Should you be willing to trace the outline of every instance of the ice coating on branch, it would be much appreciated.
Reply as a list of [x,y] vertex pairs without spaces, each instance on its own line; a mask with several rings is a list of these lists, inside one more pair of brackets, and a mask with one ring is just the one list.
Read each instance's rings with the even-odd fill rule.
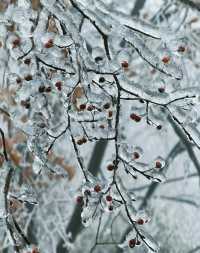
[[139,229],[141,236],[140,236],[142,240],[147,247],[149,252],[159,252],[159,248],[160,248],[158,244],[152,236],[147,232],[142,229]]
[[37,195],[33,188],[29,185],[24,185],[20,188],[19,192],[11,192],[9,195],[9,197],[12,199],[13,198],[25,203],[34,204],[32,205],[38,204]]

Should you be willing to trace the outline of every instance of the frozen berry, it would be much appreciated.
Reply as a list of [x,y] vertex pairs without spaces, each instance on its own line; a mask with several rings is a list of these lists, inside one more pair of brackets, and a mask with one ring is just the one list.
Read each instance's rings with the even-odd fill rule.
[[31,59],[29,58],[28,58],[24,60],[24,64],[29,65],[31,63]]
[[20,84],[22,82],[21,78],[17,78],[16,80],[17,84]]
[[59,81],[55,83],[55,85],[60,92],[62,89],[62,83],[63,82]]
[[20,39],[18,38],[14,40],[13,39],[12,46],[13,44],[13,48],[15,48],[19,46],[20,44]]
[[137,222],[138,225],[143,225],[144,224],[144,220],[142,219],[138,219]]
[[123,61],[121,64],[122,67],[124,68],[128,68],[129,66],[128,62],[127,61]]
[[110,119],[113,115],[113,112],[111,111],[108,112],[108,116]]
[[185,52],[185,50],[186,50],[184,46],[179,46],[177,50],[177,51],[181,53]]
[[158,90],[160,93],[164,93],[165,92],[165,88],[163,87],[159,87]]
[[91,191],[88,189],[84,191],[84,194],[88,196],[92,195],[91,194]]
[[95,185],[94,190],[94,191],[98,193],[99,192],[101,191],[101,186],[99,185]]
[[162,165],[160,161],[156,161],[155,167],[159,169],[162,168]]
[[110,107],[110,103],[107,103],[103,105],[104,110],[105,109],[109,109]]
[[114,170],[114,168],[115,168],[113,164],[109,164],[107,167],[107,170],[110,171]]
[[136,242],[136,245],[140,245],[141,243],[138,239]]
[[53,47],[53,40],[51,39],[49,39],[44,45],[45,48],[49,48]]
[[79,106],[80,110],[85,110],[86,108],[86,104],[82,104]]
[[76,201],[78,204],[82,204],[83,202],[83,197],[81,196],[77,196]]
[[133,155],[134,159],[139,159],[140,156],[138,152],[134,152]]
[[83,144],[83,140],[81,139],[80,138],[77,142],[78,145],[82,145]]
[[157,127],[157,130],[161,130],[162,129],[162,125],[157,125],[156,129]]
[[130,118],[136,122],[140,122],[141,120],[141,116],[138,115],[134,113],[133,112],[130,116]]
[[31,74],[30,74],[24,77],[26,78],[23,78],[27,81],[31,81],[33,78]]
[[130,248],[134,248],[136,244],[136,239],[132,239],[128,241],[130,242],[128,243]]
[[169,56],[165,56],[162,58],[162,62],[165,64],[169,63],[170,59],[170,57]]
[[100,84],[101,83],[105,82],[105,78],[104,77],[100,77],[99,80]]
[[108,195],[107,194],[106,199],[109,203],[110,202],[112,201],[112,196]]
[[45,87],[46,86],[43,85],[39,86],[38,90],[41,94],[42,93],[45,91]]
[[98,57],[95,57],[95,62],[98,63],[102,61],[104,59],[100,56],[96,56]]
[[83,143],[86,143],[87,141],[86,137],[83,137],[82,140]]
[[51,86],[47,86],[49,87],[45,88],[45,92],[51,92],[52,88],[51,90]]
[[92,105],[88,105],[87,109],[88,111],[92,111],[96,108]]

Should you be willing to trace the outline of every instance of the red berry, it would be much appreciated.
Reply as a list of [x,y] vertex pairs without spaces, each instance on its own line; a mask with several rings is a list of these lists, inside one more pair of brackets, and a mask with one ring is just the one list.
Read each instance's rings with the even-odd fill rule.
[[144,224],[144,220],[142,219],[138,219],[137,222],[138,225],[143,225]]
[[28,75],[23,78],[27,81],[31,81],[33,78],[31,74]]
[[161,167],[162,169],[162,165],[160,161],[156,161],[156,163],[155,167],[160,169]]
[[38,90],[41,94],[42,93],[45,91],[45,87],[46,86],[43,85],[39,86]]
[[113,112],[111,111],[108,112],[108,116],[110,119],[113,115]]
[[94,191],[98,193],[99,192],[101,191],[101,186],[99,185],[95,185],[94,190]]
[[92,111],[96,108],[92,105],[88,105],[87,109],[88,111]]
[[130,240],[129,241],[129,246],[130,248],[134,248],[136,244],[136,239],[132,239]]
[[24,60],[24,64],[29,65],[31,63],[31,59],[29,58],[28,58]]
[[127,61],[123,61],[121,64],[122,67],[124,68],[128,68],[129,66],[128,62]]
[[107,194],[106,199],[109,203],[110,202],[112,201],[112,196],[108,195]]
[[103,105],[104,110],[105,109],[109,109],[110,107],[110,103],[107,103]]
[[81,139],[80,138],[77,142],[78,145],[82,145],[83,144],[83,140]]
[[18,38],[16,39],[12,42],[13,46],[13,48],[15,48],[20,45],[20,39]]
[[163,87],[159,87],[158,90],[160,93],[164,93],[165,92],[165,88]]
[[105,78],[104,77],[100,77],[99,80],[100,83],[105,82]]
[[169,56],[165,56],[162,58],[162,62],[165,64],[169,63],[170,59],[170,57]]
[[48,86],[45,90],[45,92],[51,92],[52,88],[51,90],[51,86]]
[[136,242],[136,245],[140,245],[141,243],[138,239]]
[[48,42],[47,41],[44,45],[45,48],[49,48],[53,47],[53,39],[49,39]]
[[63,82],[59,81],[55,83],[55,85],[60,92],[62,89],[62,83]]
[[184,50],[186,50],[184,46],[179,46],[177,50],[177,51],[182,53],[186,51]]
[[19,85],[22,81],[21,78],[17,78],[16,81]]
[[85,110],[86,108],[86,104],[82,104],[79,106],[80,110]]
[[134,159],[138,159],[140,156],[138,152],[134,152],[133,155]]
[[162,125],[157,125],[157,127],[155,127],[159,130],[161,130],[162,129]]
[[113,164],[109,164],[107,167],[107,170],[110,171],[114,170],[115,166]]
[[81,196],[77,196],[76,201],[78,204],[82,204],[83,202],[83,197]]
[[31,253],[39,253],[39,252],[38,248],[35,247],[33,248]]
[[83,137],[82,140],[83,143],[86,143],[87,141],[86,137]]
[[88,189],[84,191],[84,194],[90,196],[91,194],[90,189],[89,191]]
[[104,129],[106,127],[104,125],[100,125],[99,128]]
[[141,116],[138,115],[134,113],[133,112],[130,116],[130,118],[136,122],[140,122],[141,120]]

